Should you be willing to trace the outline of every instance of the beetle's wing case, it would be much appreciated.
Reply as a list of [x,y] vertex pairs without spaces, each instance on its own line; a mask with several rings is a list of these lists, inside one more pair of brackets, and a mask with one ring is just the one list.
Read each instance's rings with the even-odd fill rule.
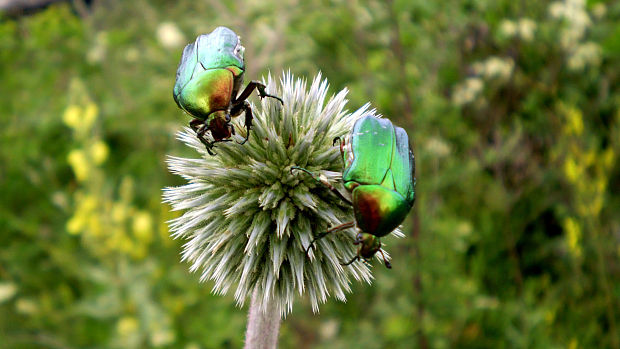
[[343,179],[345,186],[351,182],[359,184],[380,184],[390,168],[394,138],[394,128],[389,120],[368,115],[356,121],[349,137],[350,146],[353,157],[353,161],[345,169],[343,173]]
[[176,79],[175,84],[173,90],[173,96],[175,101],[180,108],[183,109],[179,100],[179,97],[183,89],[191,79],[193,77],[196,67],[200,67],[197,62],[196,46],[194,42],[185,46],[176,74]]
[[395,131],[395,146],[391,168],[394,179],[394,183],[396,191],[403,195],[411,207],[413,205],[415,198],[414,186],[415,176],[415,163],[413,150],[411,148],[408,136],[405,130],[399,127],[394,127]]

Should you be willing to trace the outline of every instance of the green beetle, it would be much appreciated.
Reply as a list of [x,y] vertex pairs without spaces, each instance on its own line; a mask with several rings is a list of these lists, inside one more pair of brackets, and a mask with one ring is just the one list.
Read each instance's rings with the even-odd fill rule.
[[[242,144],[247,141],[252,123],[252,111],[247,99],[256,88],[260,97],[272,97],[283,103],[279,97],[267,94],[265,85],[257,81],[251,81],[239,95],[238,93],[243,82],[243,77],[245,69],[244,56],[244,48],[241,44],[240,39],[231,29],[224,27],[218,27],[211,33],[198,36],[194,43],[188,44],[184,50],[176,74],[176,80],[173,90],[173,97],[178,106],[195,118],[188,124],[196,132],[198,138],[206,147],[210,155],[214,155],[212,149],[216,142],[228,141],[235,132],[230,122],[232,117],[238,116],[245,111],[245,123],[247,134]],[[205,137],[206,131],[210,131],[213,141],[208,141]]]
[[340,148],[344,164],[342,178],[345,187],[351,195],[350,200],[337,190],[323,176],[318,176],[303,168],[295,166],[290,168],[304,171],[328,188],[342,200],[352,205],[354,211],[355,221],[342,224],[316,236],[306,250],[306,254],[316,241],[330,233],[350,228],[357,227],[358,231],[354,244],[359,245],[357,255],[342,265],[348,265],[361,258],[365,261],[373,256],[378,252],[382,254],[386,267],[392,268],[381,249],[380,237],[387,235],[399,226],[407,216],[415,201],[415,168],[414,155],[410,145],[408,136],[405,130],[392,124],[390,120],[368,115],[357,120],[350,133],[344,139],[336,138],[333,142],[340,141]]

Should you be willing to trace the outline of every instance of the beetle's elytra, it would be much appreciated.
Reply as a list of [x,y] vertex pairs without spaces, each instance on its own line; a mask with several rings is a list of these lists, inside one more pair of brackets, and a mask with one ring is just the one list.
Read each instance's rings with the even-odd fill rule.
[[[248,139],[253,117],[251,108],[246,100],[255,88],[261,98],[270,97],[277,99],[283,103],[279,97],[267,94],[265,85],[257,81],[251,81],[239,95],[245,70],[244,51],[239,36],[230,29],[225,27],[218,27],[211,33],[198,36],[194,43],[188,44],[183,51],[176,75],[176,80],[173,90],[173,97],[178,106],[194,118],[188,125],[196,132],[198,138],[206,147],[208,152],[213,155],[212,149],[217,142],[227,141],[235,132],[230,119],[245,112],[245,123],[247,134],[242,144]],[[207,140],[206,134],[209,130],[213,141]]]
[[365,260],[372,257],[376,252],[381,252],[386,266],[391,267],[383,254],[379,238],[390,233],[402,223],[413,206],[415,199],[415,166],[414,155],[410,145],[408,136],[405,130],[392,124],[390,120],[368,115],[357,120],[349,134],[342,139],[338,138],[333,141],[339,140],[341,153],[344,163],[342,178],[345,187],[350,194],[350,200],[333,187],[324,179],[300,167],[291,168],[302,170],[327,187],[344,201],[352,205],[354,211],[355,221],[342,224],[316,236],[306,251],[307,253],[315,242],[330,233],[354,227],[359,231],[353,244],[359,245],[357,256],[342,265],[347,265],[361,258]]

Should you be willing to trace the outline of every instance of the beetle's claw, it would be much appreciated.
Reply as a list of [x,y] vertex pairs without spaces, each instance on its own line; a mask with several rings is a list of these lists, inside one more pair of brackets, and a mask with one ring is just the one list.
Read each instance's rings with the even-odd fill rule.
[[210,147],[206,147],[206,149],[209,154],[209,155],[213,156],[218,155],[212,151]]
[[270,97],[278,100],[283,105],[284,105],[283,100],[281,98],[274,95],[270,95],[270,94],[265,93],[261,95],[260,94],[261,99],[266,97]]
[[236,143],[242,145],[244,144],[248,141],[249,137],[249,133],[242,142],[238,142]]

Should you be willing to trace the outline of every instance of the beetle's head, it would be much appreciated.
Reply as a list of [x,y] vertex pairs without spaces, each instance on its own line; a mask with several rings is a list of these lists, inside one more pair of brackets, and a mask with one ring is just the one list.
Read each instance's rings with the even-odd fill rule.
[[209,117],[209,121],[208,128],[211,132],[211,134],[216,142],[226,139],[230,138],[232,133],[232,126],[230,123],[231,116],[225,111],[223,110],[213,111]]
[[381,243],[379,238],[371,234],[367,233],[361,233],[361,246],[360,250],[359,255],[365,259],[373,258],[374,254],[379,251],[381,246]]

